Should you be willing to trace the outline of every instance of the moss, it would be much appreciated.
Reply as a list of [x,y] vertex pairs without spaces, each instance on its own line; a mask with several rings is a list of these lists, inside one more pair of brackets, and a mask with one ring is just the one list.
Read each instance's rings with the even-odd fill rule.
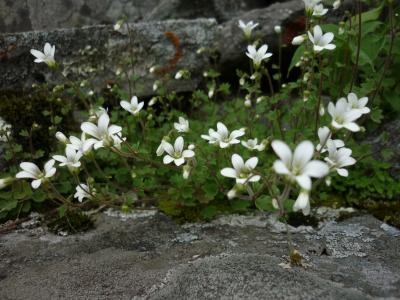
[[390,225],[400,228],[400,201],[370,201],[366,202],[363,208],[373,215],[377,218],[385,222]]
[[201,220],[203,219],[202,215],[202,211],[201,207],[197,206],[184,206],[174,201],[170,200],[162,200],[158,202],[158,207],[162,212],[171,217],[179,224]]
[[47,224],[50,231],[58,235],[61,232],[66,232],[70,234],[78,233],[87,231],[94,228],[94,222],[92,218],[80,212],[76,212],[68,211],[62,218],[58,218],[51,221]]

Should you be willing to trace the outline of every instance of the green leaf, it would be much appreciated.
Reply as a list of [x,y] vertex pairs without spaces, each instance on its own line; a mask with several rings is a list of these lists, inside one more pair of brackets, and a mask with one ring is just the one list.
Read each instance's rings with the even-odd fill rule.
[[373,109],[370,115],[371,119],[376,123],[380,124],[383,118],[383,111],[381,109],[377,108],[376,108],[374,109]]
[[46,200],[46,193],[45,193],[42,191],[38,190],[33,193],[32,198],[34,202],[40,203]]
[[[377,20],[380,16],[382,12],[385,2],[386,1],[382,1],[381,5],[374,9],[368,11],[361,14],[361,22],[364,23],[369,21],[373,21]],[[351,20],[352,24],[358,24],[359,17],[358,15],[354,15]]]
[[57,208],[59,215],[60,218],[64,217],[67,211],[67,209],[66,205],[61,205],[61,206]]
[[289,75],[289,74],[291,71],[300,60],[303,55],[305,51],[305,49],[304,45],[300,45],[296,50],[292,58],[291,63],[289,67],[287,75]]
[[231,202],[231,207],[234,213],[235,212],[244,212],[248,210],[248,209],[252,204],[252,202],[248,200],[235,200]]
[[272,199],[271,196],[267,195],[265,195],[256,199],[255,204],[258,209],[262,211],[272,211],[277,210],[273,207],[272,203]]
[[217,215],[218,211],[217,207],[212,205],[210,205],[202,210],[201,213],[202,217],[206,220],[210,220],[214,218]]

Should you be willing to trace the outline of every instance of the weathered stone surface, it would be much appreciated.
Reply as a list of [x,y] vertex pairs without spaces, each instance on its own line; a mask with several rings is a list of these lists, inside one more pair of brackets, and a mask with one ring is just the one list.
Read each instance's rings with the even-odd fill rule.
[[131,23],[145,19],[146,14],[150,12],[158,5],[161,0],[100,0],[17,0],[0,1],[0,32],[18,32],[36,30],[49,31],[60,28],[68,28],[73,27],[115,23],[120,18],[124,15],[128,17]]
[[[178,91],[189,91],[194,89],[201,77],[196,76],[196,72],[201,72],[201,68],[206,62],[206,58],[195,53],[201,47],[210,47],[215,40],[216,24],[214,20],[205,19],[183,20],[130,24],[132,41],[132,48],[128,34],[114,31],[112,26],[103,25],[71,29],[64,29],[47,32],[29,32],[13,34],[7,34],[0,36],[0,52],[6,53],[1,62],[1,71],[0,90],[17,90],[23,87],[30,87],[32,83],[43,81],[52,83],[61,81],[45,64],[35,64],[29,51],[31,48],[42,49],[46,41],[56,45],[56,60],[62,65],[82,75],[82,77],[98,77],[100,83],[97,88],[103,88],[105,80],[114,80],[117,67],[128,62],[121,62],[121,58],[127,60],[131,54],[131,47],[135,62],[133,72],[140,78],[135,91],[137,95],[148,95],[153,93],[151,87],[156,78],[149,73],[149,68],[154,65],[168,65],[168,61],[175,56],[176,48],[165,35],[167,31],[174,32],[181,40],[181,48],[183,55],[175,69],[186,68],[192,71],[194,75],[194,80],[173,80],[170,84],[171,89]],[[81,54],[80,50],[86,48],[90,45],[90,49]]]
[[257,8],[265,7],[280,0],[194,0],[190,1],[184,0],[104,0],[100,1],[96,0],[5,0],[0,3],[0,32],[19,32],[35,30],[50,31],[55,29],[115,23],[121,16],[126,16],[129,22],[166,20],[175,19],[215,18],[219,21],[223,22],[246,11]]
[[302,253],[304,260],[303,267],[285,268],[287,248],[286,234],[272,233],[268,215],[222,217],[210,223],[198,223],[179,226],[161,213],[144,212],[124,218],[100,215],[95,230],[82,234],[64,237],[51,235],[44,229],[22,229],[0,237],[0,299],[209,299],[370,299],[383,298],[398,299],[400,295],[400,262],[398,255],[400,248],[400,238],[383,228],[381,222],[368,215],[360,215],[341,222],[329,221],[322,224],[319,229],[312,229],[304,233],[293,233],[294,245]]
[[244,55],[248,42],[245,39],[242,32],[238,28],[238,23],[239,19],[246,21],[253,21],[260,24],[253,31],[255,36],[261,39],[262,42],[268,44],[272,49],[277,49],[278,45],[278,38],[274,30],[274,26],[281,25],[284,29],[284,25],[289,21],[293,21],[303,13],[304,13],[304,5],[302,1],[294,0],[282,3],[276,3],[271,5],[266,8],[252,10],[232,19],[225,23],[221,24],[218,32],[217,41],[218,49],[220,49],[221,55],[221,63],[224,65],[230,65],[234,62],[247,59]]

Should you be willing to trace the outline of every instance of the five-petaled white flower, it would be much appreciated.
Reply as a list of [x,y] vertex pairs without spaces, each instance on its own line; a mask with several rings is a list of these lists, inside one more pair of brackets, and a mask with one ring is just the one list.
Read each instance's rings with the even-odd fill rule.
[[201,135],[202,138],[209,141],[210,144],[217,144],[222,148],[226,148],[230,146],[231,145],[241,143],[239,142],[241,141],[236,138],[243,136],[245,134],[245,130],[246,129],[242,128],[238,130],[234,130],[230,134],[227,128],[222,122],[218,122],[217,125],[217,132],[213,129],[209,129],[208,135]]
[[329,155],[329,156],[325,158],[326,163],[327,162],[331,169],[336,170],[339,175],[342,176],[346,177],[348,176],[348,172],[344,167],[348,166],[353,165],[357,162],[356,161],[352,156],[351,158],[352,150],[348,148],[342,148],[338,149],[334,142],[330,141],[327,142],[327,147]]
[[258,144],[258,139],[256,138],[254,139],[249,139],[246,141],[241,141],[241,144],[246,148],[250,150],[254,150],[261,151],[265,150],[266,145],[265,144],[265,143]]
[[54,154],[53,159],[59,162],[60,162],[60,166],[67,166],[70,171],[73,171],[77,169],[81,166],[81,162],[79,161],[83,154],[79,151],[77,151],[74,147],[69,144],[66,147],[65,152],[66,156],[59,155],[55,155]]
[[371,111],[370,110],[366,105],[368,102],[368,97],[363,97],[359,99],[355,93],[351,93],[349,94],[348,94],[347,98],[349,105],[349,109],[352,110],[357,110],[363,114],[367,114]]
[[47,64],[48,66],[52,67],[56,65],[55,59],[54,58],[55,52],[55,48],[54,44],[52,47],[49,43],[45,43],[44,50],[44,52],[39,51],[31,48],[30,53],[37,58],[33,61],[36,63],[41,63],[43,62]]
[[113,125],[109,125],[110,120],[107,113],[103,113],[98,119],[98,124],[96,125],[90,122],[84,122],[81,126],[81,130],[85,133],[95,138],[97,141],[94,145],[94,150],[102,147],[113,147],[111,146],[119,147],[122,137],[119,136],[122,130],[121,126]]
[[74,198],[77,198],[79,202],[82,202],[84,198],[91,199],[92,199],[94,194],[95,194],[95,190],[90,188],[88,185],[80,183],[77,187],[76,185],[76,193],[74,194]]
[[330,32],[323,34],[321,27],[318,25],[316,25],[313,30],[313,34],[309,31],[308,34],[310,41],[314,44],[313,48],[315,52],[319,52],[325,49],[330,50],[336,49],[336,45],[332,44],[331,43],[334,38],[334,34]]
[[319,144],[316,146],[316,150],[320,152],[321,153],[323,153],[327,151],[327,143],[328,141],[332,141],[338,149],[339,148],[344,147],[344,143],[342,140],[338,139],[332,140],[331,137],[331,132],[329,128],[325,126],[318,129]]
[[172,162],[174,162],[176,166],[179,166],[185,163],[185,159],[194,157],[195,156],[195,152],[191,150],[183,150],[184,146],[184,141],[183,137],[179,136],[175,141],[175,142],[173,146],[169,143],[165,141],[162,142],[163,148],[166,153],[167,151],[167,155],[164,156],[163,160],[164,164],[168,164]]
[[74,136],[70,136],[69,140],[70,142],[70,146],[76,150],[81,152],[84,155],[88,154],[92,149],[94,144],[98,141],[97,140],[92,138],[86,139],[86,134],[84,133],[81,134],[81,139],[78,138]]
[[262,61],[272,56],[272,53],[267,52],[268,48],[268,45],[264,44],[258,50],[252,45],[248,45],[246,55],[251,59],[252,59],[254,66],[256,69],[261,65]]
[[52,159],[45,163],[43,172],[40,170],[36,164],[29,162],[22,162],[19,167],[23,170],[16,174],[16,178],[29,178],[34,179],[31,184],[32,188],[37,189],[41,184],[43,182],[47,180],[53,176],[56,172],[56,168],[54,168],[55,161],[56,160]]
[[332,126],[338,129],[345,128],[353,132],[360,131],[360,128],[354,121],[358,119],[362,114],[360,110],[356,109],[349,109],[349,104],[345,98],[340,98],[335,105],[331,102],[329,103],[328,108],[328,112],[332,118]]
[[174,123],[174,128],[179,132],[184,133],[189,132],[189,121],[182,117],[179,117],[179,123],[175,122]]
[[312,183],[310,177],[319,178],[326,176],[329,172],[329,168],[327,164],[318,160],[311,160],[314,153],[314,145],[309,141],[303,141],[298,145],[293,153],[287,144],[279,140],[274,140],[271,145],[276,154],[281,159],[274,162],[273,167],[276,173],[287,176],[290,180],[298,183],[303,190],[311,190]]
[[258,157],[252,157],[245,162],[241,156],[237,154],[233,154],[231,160],[232,164],[234,168],[225,168],[221,170],[221,175],[227,177],[236,179],[236,184],[245,184],[249,182],[257,182],[261,179],[260,175],[255,175],[253,172],[258,163]]
[[325,15],[328,11],[328,9],[324,8],[323,4],[318,4],[314,6],[313,11],[313,16],[321,16]]
[[257,24],[259,23],[253,23],[255,22],[251,21],[247,23],[245,23],[241,20],[239,20],[239,28],[241,28],[243,30],[244,34],[247,39],[251,38],[252,30],[259,25]]
[[138,103],[138,99],[137,96],[133,96],[130,102],[124,100],[120,102],[120,104],[122,108],[130,113],[135,116],[139,114],[144,105],[144,102],[142,102]]

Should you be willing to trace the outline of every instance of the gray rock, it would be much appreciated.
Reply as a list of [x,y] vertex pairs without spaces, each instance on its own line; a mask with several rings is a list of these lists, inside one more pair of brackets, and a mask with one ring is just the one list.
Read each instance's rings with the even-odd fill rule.
[[[286,234],[270,232],[272,227],[257,213],[253,222],[250,215],[238,222],[238,217],[221,219],[212,223],[198,223],[179,226],[162,214],[146,213],[147,217],[122,219],[119,215],[111,216],[103,214],[98,217],[96,229],[82,234],[64,237],[55,236],[43,231],[24,229],[0,237],[0,299],[208,299],[369,299],[384,298],[399,299],[400,262],[398,258],[400,239],[389,234],[381,228],[382,223],[369,215],[354,217],[339,223],[330,220],[321,228],[312,233],[292,233],[294,244],[303,256],[303,267],[287,267],[287,243]],[[223,225],[224,220],[236,220]]]
[[132,22],[143,20],[147,14],[157,6],[161,0],[104,0],[100,1],[94,0],[31,0],[17,1],[8,0],[0,2],[0,32],[18,32],[35,30],[50,31],[55,29],[94,25],[115,23],[118,19],[125,15]]
[[114,31],[112,26],[103,25],[71,29],[63,29],[47,32],[29,32],[13,34],[5,34],[0,37],[0,52],[7,52],[2,62],[2,79],[0,83],[0,90],[18,90],[22,88],[28,88],[34,83],[40,81],[53,83],[62,81],[44,64],[35,64],[29,51],[31,48],[42,49],[46,41],[56,45],[56,60],[68,70],[76,74],[80,74],[82,78],[97,78],[97,88],[104,88],[106,80],[114,80],[117,67],[126,63],[120,59],[127,59],[131,54],[131,49],[135,61],[133,71],[139,78],[135,92],[138,96],[153,94],[152,86],[156,78],[149,73],[149,68],[156,64],[163,66],[168,65],[168,61],[175,55],[176,48],[164,34],[169,31],[173,32],[180,38],[183,55],[176,66],[176,70],[183,68],[190,69],[194,76],[192,80],[173,80],[167,83],[171,89],[180,92],[193,90],[202,76],[196,76],[206,62],[206,58],[196,54],[196,50],[201,47],[210,47],[215,39],[215,32],[216,24],[214,20],[204,19],[196,20],[181,20],[130,24],[132,40],[132,48],[128,34]]

